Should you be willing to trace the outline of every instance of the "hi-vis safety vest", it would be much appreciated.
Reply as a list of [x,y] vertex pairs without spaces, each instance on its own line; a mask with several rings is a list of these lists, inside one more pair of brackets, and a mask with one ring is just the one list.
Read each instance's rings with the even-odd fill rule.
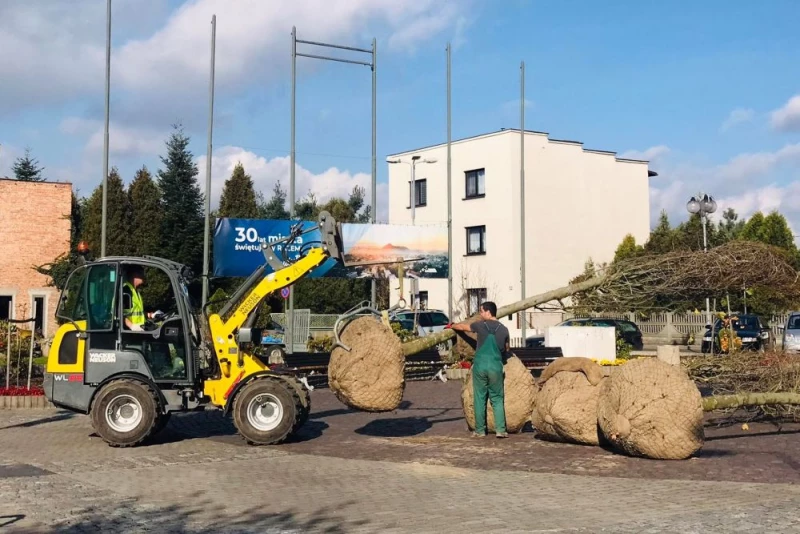
[[143,303],[140,295],[130,282],[125,282],[124,286],[130,290],[132,299],[132,303],[130,308],[124,310],[124,315],[129,318],[133,324],[142,325],[145,323],[145,319]]

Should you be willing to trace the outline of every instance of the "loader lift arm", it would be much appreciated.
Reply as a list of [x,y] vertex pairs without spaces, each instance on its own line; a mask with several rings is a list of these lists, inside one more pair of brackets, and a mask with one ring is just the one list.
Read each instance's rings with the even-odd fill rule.
[[[225,405],[229,396],[233,397],[237,385],[241,380],[254,374],[269,371],[268,367],[255,357],[246,355],[241,349],[241,345],[256,342],[257,332],[249,327],[253,312],[267,296],[302,279],[329,258],[333,258],[343,263],[341,233],[340,226],[329,213],[323,211],[319,216],[317,225],[304,230],[301,223],[294,226],[287,237],[271,243],[262,243],[262,251],[266,260],[237,290],[218,314],[208,314],[208,324],[214,351],[221,373],[220,380],[208,381],[205,385],[205,393],[211,396],[215,404]],[[319,229],[322,240],[303,243],[299,258],[293,261],[285,255],[286,247],[290,245],[300,236]],[[264,275],[268,266],[275,271]]]

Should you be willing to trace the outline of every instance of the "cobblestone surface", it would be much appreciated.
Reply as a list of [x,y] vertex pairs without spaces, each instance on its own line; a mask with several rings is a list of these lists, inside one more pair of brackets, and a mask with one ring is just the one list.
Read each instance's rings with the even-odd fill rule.
[[93,434],[88,418],[55,411],[24,410],[0,412],[0,531],[5,532],[301,532],[474,532],[487,530],[509,532],[800,532],[800,485],[796,485],[797,434],[731,436],[744,431],[714,430],[708,433],[725,439],[710,440],[699,458],[677,463],[631,459],[601,449],[540,442],[527,432],[505,440],[468,440],[458,406],[457,383],[409,383],[404,409],[391,414],[354,413],[341,406],[327,390],[314,391],[312,418],[294,442],[276,447],[246,447],[217,413],[205,412],[174,416],[168,428],[150,446],[121,450],[109,448]]

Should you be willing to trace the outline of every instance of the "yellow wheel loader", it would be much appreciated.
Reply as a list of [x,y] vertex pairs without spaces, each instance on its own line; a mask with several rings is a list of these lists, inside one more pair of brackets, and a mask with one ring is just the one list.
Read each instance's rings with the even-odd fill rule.
[[[89,415],[96,433],[113,447],[129,447],[143,443],[165,426],[171,413],[211,407],[221,408],[247,442],[254,445],[279,444],[306,422],[310,411],[310,395],[304,384],[290,374],[282,374],[271,369],[254,350],[262,338],[255,325],[259,303],[270,294],[297,282],[330,257],[343,263],[340,226],[328,212],[322,212],[317,225],[303,231],[301,223],[294,226],[287,238],[261,246],[266,262],[251,274],[217,314],[193,303],[187,288],[193,274],[186,266],[158,257],[104,257],[94,261],[86,261],[72,272],[60,298],[57,317],[61,324],[50,347],[44,383],[45,395],[57,407]],[[172,290],[166,311],[144,315],[139,291],[143,283],[157,283]],[[285,252],[300,236],[319,229],[322,241],[303,243],[297,260],[288,261]],[[268,265],[273,271],[265,275]]]

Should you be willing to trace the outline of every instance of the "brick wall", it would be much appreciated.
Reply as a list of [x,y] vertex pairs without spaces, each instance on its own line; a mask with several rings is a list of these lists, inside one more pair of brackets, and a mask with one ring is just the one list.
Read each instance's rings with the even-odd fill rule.
[[[44,323],[45,335],[51,336],[57,328],[55,316],[59,293],[55,287],[48,286],[49,278],[36,272],[32,267],[50,262],[69,250],[71,197],[72,187],[70,183],[26,182],[0,178],[0,297],[12,295],[14,304],[13,318],[18,319],[32,317],[34,297],[44,297],[45,311]],[[28,324],[21,328],[29,328]]]

